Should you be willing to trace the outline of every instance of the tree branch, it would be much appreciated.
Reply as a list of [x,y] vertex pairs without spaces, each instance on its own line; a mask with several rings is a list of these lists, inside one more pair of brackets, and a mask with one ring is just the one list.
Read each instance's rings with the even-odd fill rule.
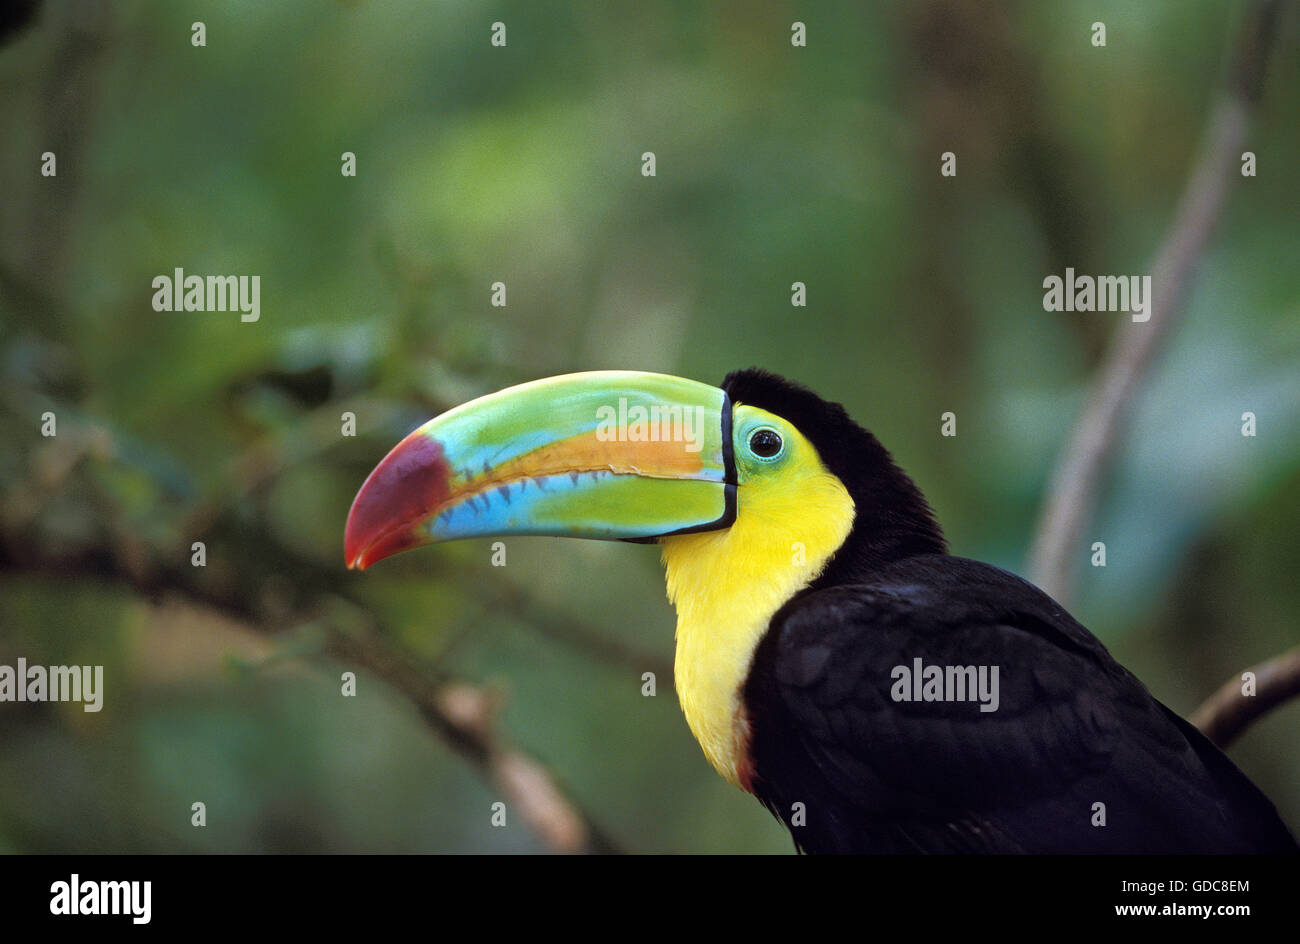
[[371,635],[344,634],[332,631],[329,652],[345,664],[369,671],[413,701],[429,727],[501,792],[507,804],[507,816],[517,812],[551,850],[563,853],[616,852],[618,847],[564,793],[554,776],[538,761],[506,743],[500,735],[496,723],[504,702],[499,692],[446,678],[435,685],[394,650]]
[[1094,514],[1099,488],[1110,468],[1132,400],[1162,344],[1178,320],[1196,266],[1225,204],[1230,185],[1238,174],[1252,109],[1260,94],[1269,46],[1278,13],[1277,0],[1257,0],[1248,10],[1237,41],[1226,85],[1215,103],[1199,154],[1190,174],[1172,224],[1153,262],[1151,311],[1147,322],[1122,322],[1117,329],[1102,368],[1090,388],[1083,411],[1053,473],[1030,556],[1029,571],[1032,580],[1066,606],[1073,595],[1085,530]]
[[1300,646],[1274,658],[1244,671],[1255,674],[1255,694],[1247,696],[1242,692],[1243,682],[1240,676],[1230,679],[1198,708],[1189,720],[1220,748],[1227,748],[1254,720],[1293,697],[1300,696]]
[[[318,614],[300,610],[289,615],[288,626],[322,620],[330,637],[327,653],[346,665],[368,671],[415,704],[426,724],[448,745],[500,791],[510,806],[553,852],[618,852],[617,846],[563,790],[544,765],[506,742],[494,725],[502,700],[471,685],[446,678],[434,679],[404,659],[384,638],[370,617],[359,618],[359,605],[343,597],[312,600]],[[102,548],[70,558],[27,557],[18,568],[0,553],[0,576],[7,570],[28,574],[45,574],[62,579],[100,579],[127,585],[148,598],[175,592],[199,606],[210,608],[247,622],[264,635],[275,633],[258,619],[253,606],[243,597],[196,585],[148,567],[124,566],[126,554]]]
[[[318,564],[277,541],[269,531],[258,533],[258,543],[267,551],[277,574],[291,575],[299,600],[272,620],[258,603],[253,588],[231,580],[212,580],[186,565],[189,553],[150,546],[118,523],[110,512],[97,515],[106,525],[91,544],[51,551],[40,538],[36,521],[47,497],[64,489],[81,464],[91,458],[113,461],[112,435],[103,427],[91,423],[70,428],[32,456],[32,471],[0,497],[0,574],[45,574],[62,579],[98,579],[121,584],[150,599],[176,592],[194,603],[242,620],[268,636],[285,627],[322,622],[330,636],[329,654],[348,665],[370,672],[413,703],[433,732],[499,790],[508,804],[506,812],[516,814],[555,852],[618,852],[616,845],[563,789],[543,764],[507,743],[494,724],[502,701],[480,688],[418,669],[391,646],[374,618],[358,602],[333,589]],[[611,642],[612,654],[627,660],[634,657]],[[506,595],[511,604],[522,606],[528,601],[521,595]],[[571,634],[567,641],[581,645]]]

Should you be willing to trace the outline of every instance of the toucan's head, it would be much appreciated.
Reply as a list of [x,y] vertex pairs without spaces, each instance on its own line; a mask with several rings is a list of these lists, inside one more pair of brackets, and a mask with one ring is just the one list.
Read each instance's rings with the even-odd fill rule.
[[748,369],[728,375],[721,388],[660,374],[615,371],[572,374],[528,383],[477,399],[431,420],[397,445],[372,472],[353,501],[345,532],[346,563],[357,569],[418,545],[469,537],[526,534],[658,542],[663,546],[668,592],[679,613],[674,681],[689,724],[711,762],[729,781],[748,789],[747,724],[738,693],[773,612],[808,586],[846,583],[903,556],[944,551],[944,540],[921,494],[874,437],[851,420],[842,407],[772,374]]
[[[731,373],[720,388],[666,375],[623,371],[586,372],[538,380],[482,397],[435,417],[405,438],[373,470],[353,501],[345,532],[346,565],[362,569],[392,554],[426,544],[468,537],[528,534],[642,541],[732,528],[739,516],[764,519],[773,529],[785,524],[773,516],[841,515],[843,565],[868,566],[911,553],[942,549],[942,539],[922,496],[873,437],[851,420],[840,405],[826,402],[804,388],[759,369]],[[839,490],[849,502],[829,500]]]

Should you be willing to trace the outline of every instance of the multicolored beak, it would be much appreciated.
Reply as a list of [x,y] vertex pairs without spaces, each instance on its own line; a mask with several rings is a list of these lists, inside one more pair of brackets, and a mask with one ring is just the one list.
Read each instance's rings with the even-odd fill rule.
[[729,527],[736,515],[736,477],[731,438],[731,405],[725,391],[690,380],[645,372],[603,371],[557,376],[513,387],[475,400],[432,419],[400,442],[373,470],[354,499],[345,528],[345,557],[348,568],[365,568],[383,558],[424,544],[479,536],[542,535],[631,540]]

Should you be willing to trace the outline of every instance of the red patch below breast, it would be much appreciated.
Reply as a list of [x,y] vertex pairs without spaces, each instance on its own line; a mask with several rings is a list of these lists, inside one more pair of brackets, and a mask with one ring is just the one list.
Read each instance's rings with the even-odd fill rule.
[[751,751],[752,729],[743,701],[737,707],[733,726],[735,741],[735,760],[737,780],[742,789],[754,794],[753,783],[755,768]]

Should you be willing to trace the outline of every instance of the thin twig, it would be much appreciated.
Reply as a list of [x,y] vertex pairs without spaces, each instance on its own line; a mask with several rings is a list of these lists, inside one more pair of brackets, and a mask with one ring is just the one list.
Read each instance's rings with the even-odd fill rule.
[[1180,315],[1195,268],[1225,204],[1230,185],[1238,175],[1252,108],[1258,99],[1278,9],[1277,0],[1260,0],[1250,6],[1237,41],[1227,82],[1214,107],[1199,155],[1189,176],[1173,222],[1154,260],[1149,318],[1144,322],[1122,322],[1116,331],[1104,363],[1090,389],[1084,409],[1054,471],[1030,556],[1029,573],[1036,584],[1067,606],[1072,599],[1085,533],[1095,509],[1099,488],[1111,466],[1133,398],[1161,346]]
[[517,813],[551,850],[564,853],[613,852],[618,848],[566,794],[544,765],[504,741],[496,724],[503,700],[498,692],[447,678],[435,684],[376,636],[333,633],[329,652],[348,665],[370,671],[413,701],[424,719],[458,754],[481,772],[503,794],[507,817]]
[[1273,708],[1294,697],[1300,696],[1300,646],[1274,658],[1244,671],[1254,674],[1254,693],[1249,695],[1243,691],[1245,683],[1241,676],[1230,679],[1198,708],[1189,720],[1220,748],[1226,748],[1255,720]]

